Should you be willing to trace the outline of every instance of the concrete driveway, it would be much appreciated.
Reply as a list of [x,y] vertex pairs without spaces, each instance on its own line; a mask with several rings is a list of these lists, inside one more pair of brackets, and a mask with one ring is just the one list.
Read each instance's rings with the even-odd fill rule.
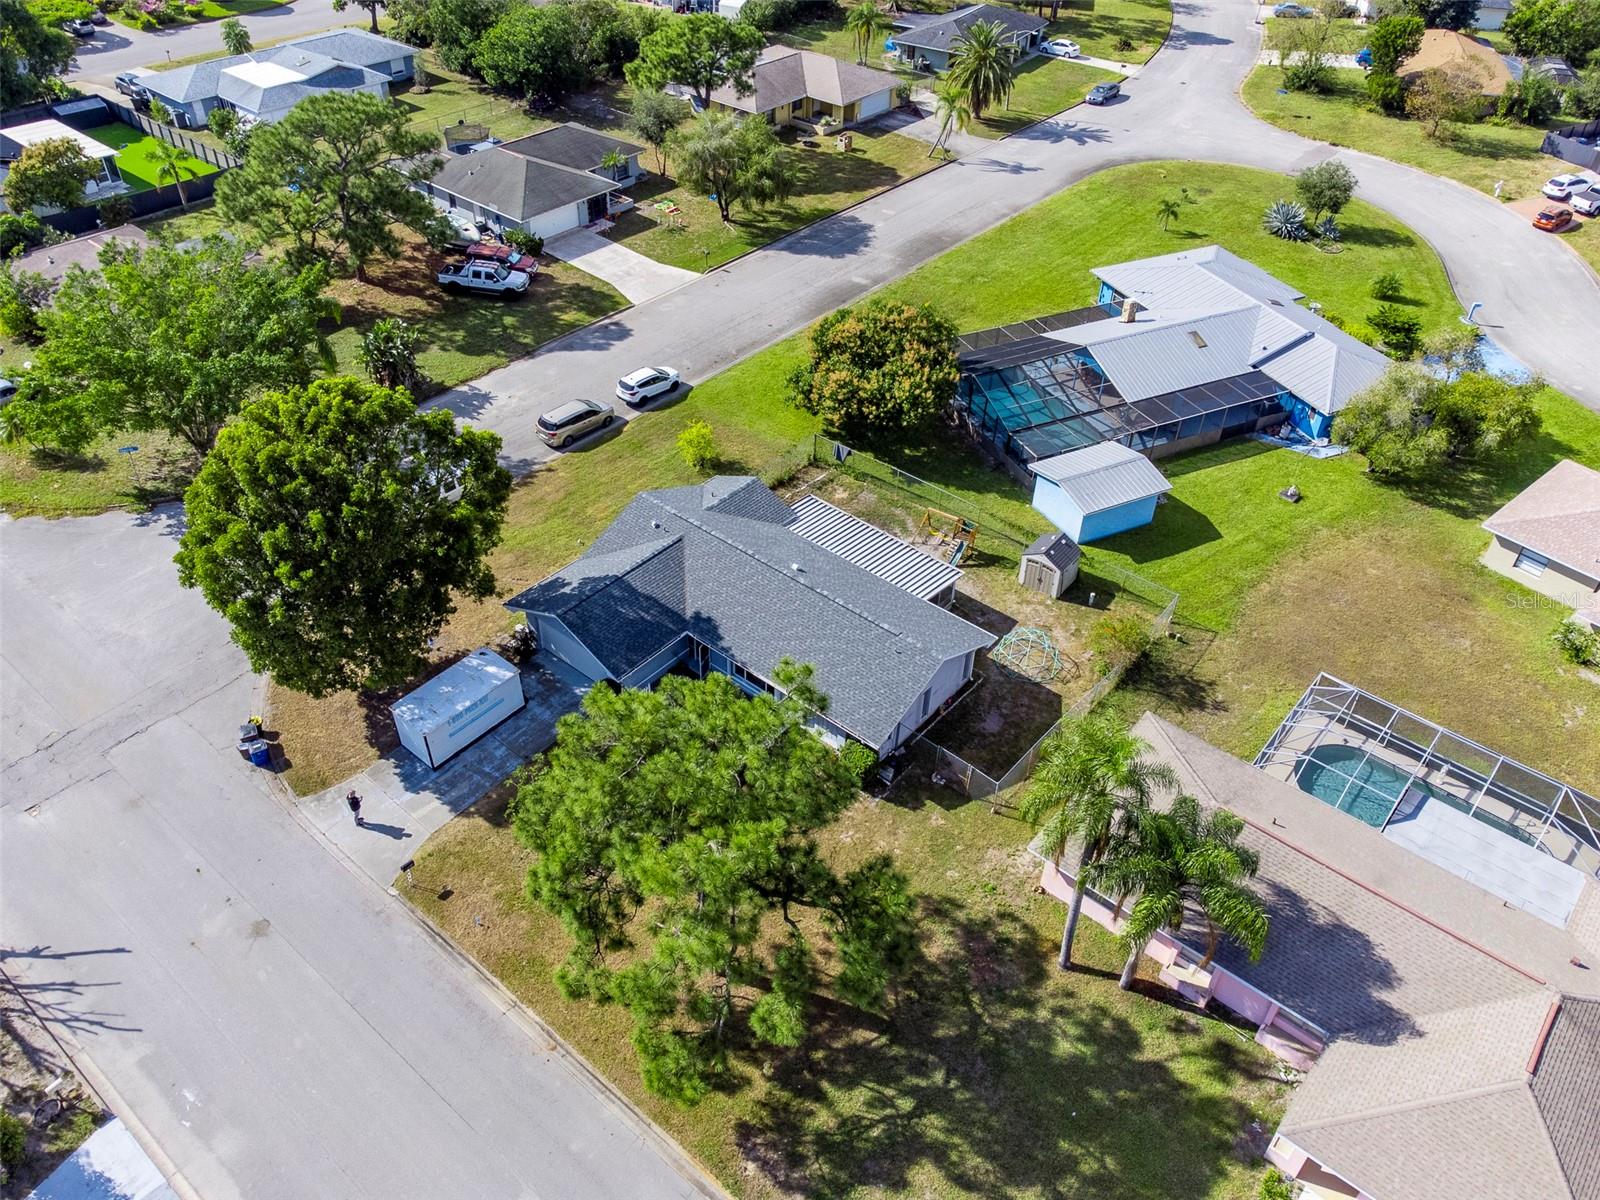
[[120,513],[67,521],[0,521],[0,957],[5,971],[184,1196],[217,1200],[569,1198],[716,1196],[698,1169],[549,1034],[328,844],[236,754],[237,725],[251,709],[256,683],[222,623],[196,593],[178,589],[171,557],[182,514],[170,507],[143,519]]
[[544,244],[547,253],[609,283],[633,303],[649,301],[699,278],[694,272],[660,263],[587,229],[576,229],[557,236]]

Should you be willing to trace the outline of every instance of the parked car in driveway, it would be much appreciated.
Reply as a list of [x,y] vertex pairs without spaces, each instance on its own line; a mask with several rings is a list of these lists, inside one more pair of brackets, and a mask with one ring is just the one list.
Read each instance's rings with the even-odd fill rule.
[[97,8],[90,15],[89,19],[94,25],[102,27],[109,25],[110,19],[105,12]]
[[615,390],[617,397],[631,406],[642,405],[652,398],[675,391],[679,385],[679,376],[676,370],[663,367],[649,367],[636,370],[620,379]]
[[1576,211],[1586,216],[1593,216],[1600,215],[1600,185],[1593,185],[1584,190],[1573,192],[1569,198],[1569,202]]
[[559,448],[565,448],[578,439],[596,430],[608,427],[616,420],[614,410],[607,402],[581,399],[568,402],[539,417],[537,423],[539,437],[548,445]]
[[1295,3],[1281,3],[1274,6],[1272,13],[1273,17],[1299,19],[1315,17],[1314,9]]
[[1095,105],[1105,105],[1120,95],[1120,84],[1116,82],[1103,82],[1095,85],[1091,88],[1086,97],[1087,103]]
[[130,71],[119,74],[114,78],[114,84],[117,91],[133,99],[145,98],[148,94],[146,90],[139,82],[139,73]]
[[436,281],[448,288],[493,295],[512,295],[527,292],[530,280],[530,273],[513,270],[498,263],[469,260],[446,268],[437,274]]
[[1077,43],[1065,38],[1054,38],[1043,43],[1040,49],[1046,55],[1071,59],[1079,57],[1081,53],[1080,48]]
[[1540,211],[1534,218],[1532,222],[1535,228],[1547,231],[1558,231],[1566,227],[1573,219],[1571,210],[1558,206],[1548,206]]
[[466,259],[496,263],[518,271],[524,271],[531,275],[538,271],[538,259],[501,243],[482,241],[470,245],[466,251]]
[[1588,187],[1591,181],[1581,174],[1561,174],[1549,179],[1541,190],[1544,195],[1554,200],[1564,200],[1575,190],[1581,190]]
[[69,19],[63,23],[62,28],[70,34],[81,39],[92,38],[96,32],[95,24],[87,19]]

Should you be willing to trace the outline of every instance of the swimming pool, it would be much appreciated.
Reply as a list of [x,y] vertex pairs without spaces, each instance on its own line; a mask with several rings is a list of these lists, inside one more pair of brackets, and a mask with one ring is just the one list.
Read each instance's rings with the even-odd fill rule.
[[1379,757],[1365,757],[1365,751],[1355,746],[1324,744],[1314,748],[1300,764],[1296,783],[1302,790],[1376,828],[1382,828],[1410,777]]

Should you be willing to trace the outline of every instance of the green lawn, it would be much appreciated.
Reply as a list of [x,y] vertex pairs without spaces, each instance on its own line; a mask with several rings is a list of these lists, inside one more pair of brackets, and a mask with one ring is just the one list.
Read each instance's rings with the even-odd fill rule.
[[183,14],[179,20],[160,24],[147,17],[140,21],[134,21],[125,16],[120,7],[114,6],[105,11],[113,21],[132,29],[152,30],[221,20],[229,17],[246,15],[286,6],[286,0],[202,0],[197,4],[182,4]]
[[1021,64],[1015,75],[1013,91],[1008,106],[990,111],[969,130],[980,136],[998,138],[1017,131],[1079,103],[1095,83],[1123,78],[1118,74],[1067,60],[1036,56]]
[[[125,181],[136,191],[148,190],[173,182],[170,178],[163,180],[159,174],[160,168],[153,155],[157,147],[165,144],[161,140],[118,122],[83,131],[89,136],[103,144],[119,150],[114,162]],[[184,150],[182,162],[185,169],[181,180],[186,184],[192,179],[217,173],[218,168]]]
[[1307,137],[1372,153],[1456,180],[1492,195],[1495,183],[1503,180],[1502,199],[1511,200],[1536,195],[1544,180],[1561,169],[1558,161],[1539,152],[1543,130],[1522,126],[1503,127],[1486,123],[1454,127],[1454,136],[1447,142],[1429,140],[1418,122],[1390,117],[1365,105],[1364,71],[1335,70],[1333,90],[1326,94],[1281,92],[1283,72],[1275,66],[1256,67],[1243,86],[1241,96],[1256,115],[1275,125]]
[[71,457],[35,451],[23,445],[0,444],[0,510],[15,517],[88,515],[114,508],[142,509],[181,495],[192,471],[192,458],[186,446],[161,434],[116,434],[99,438],[80,455]]
[[[797,134],[786,132],[797,166],[797,183],[790,201],[755,211],[736,205],[731,224],[723,224],[716,203],[666,179],[652,181],[629,192],[637,201],[637,210],[623,215],[610,235],[611,239],[659,261],[697,271],[708,269],[939,165],[939,159],[928,157],[929,145],[899,134],[851,129],[852,149],[838,150],[834,137],[819,137],[815,148],[803,146]],[[674,205],[681,211],[672,214],[657,205]],[[653,154],[647,153],[642,161],[653,167]]]
[[446,128],[462,122],[486,126],[492,135],[506,141],[550,127],[554,122],[550,118],[532,116],[521,102],[495,93],[468,77],[445,70],[431,51],[423,51],[419,61],[428,78],[427,91],[420,91],[415,84],[392,89],[393,100],[409,113],[414,127],[442,134]]
[[432,837],[416,856],[415,888],[397,885],[461,947],[475,956],[742,1200],[781,1200],[796,1196],[890,1200],[1038,1200],[1155,1200],[1254,1197],[1262,1170],[1251,1159],[1279,1118],[1287,1091],[1271,1061],[1245,1032],[1173,1003],[1152,979],[1126,994],[1115,986],[1121,956],[1110,936],[1089,921],[1079,928],[1080,970],[1063,974],[1052,965],[1063,906],[1035,892],[1038,868],[1022,851],[1030,832],[1022,823],[943,793],[902,789],[888,801],[860,801],[821,840],[840,870],[876,852],[892,852],[919,897],[917,958],[888,1022],[824,1002],[805,1044],[793,1052],[741,1051],[734,1056],[730,1084],[690,1110],[663,1103],[643,1092],[622,1011],[563,999],[550,978],[569,944],[558,924],[526,899],[522,883],[530,859],[491,806],[456,820]]
[[[1172,23],[1171,0],[1069,0],[1060,6],[1060,14],[1047,31],[1047,37],[1065,36],[1077,42],[1084,54],[1123,63],[1140,64],[1147,62],[1164,43]],[[1036,7],[1018,6],[1024,11],[1037,12]]]

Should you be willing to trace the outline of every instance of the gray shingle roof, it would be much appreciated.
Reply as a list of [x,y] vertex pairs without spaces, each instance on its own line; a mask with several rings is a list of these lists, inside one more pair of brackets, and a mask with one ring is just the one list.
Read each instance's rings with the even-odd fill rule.
[[1531,1086],[1534,1099],[1576,1200],[1600,1200],[1600,998],[1567,996],[1549,1033]]
[[1063,533],[1048,533],[1042,535],[1029,545],[1024,552],[1024,557],[1043,557],[1060,571],[1069,571],[1079,563],[1081,556],[1081,550],[1077,543]]
[[908,14],[894,19],[894,42],[921,49],[950,50],[963,33],[974,24],[981,21],[998,23],[1013,34],[1026,34],[1041,31],[1049,24],[1043,18],[1013,9],[981,4],[976,4],[927,20],[928,14]]
[[875,748],[887,741],[943,662],[992,645],[994,636],[809,542],[789,528],[795,514],[755,479],[722,477],[701,486],[641,493],[575,563],[507,602],[513,610],[555,613],[613,674],[620,677],[684,632],[768,677],[785,655],[816,667],[815,683],[830,698],[829,718]]
[[1600,472],[1569,458],[1558,463],[1484,521],[1483,528],[1600,581]]
[[295,39],[282,45],[300,47],[345,62],[372,68],[383,67],[386,72],[389,62],[417,54],[416,49],[404,43],[357,29],[339,29]]
[[643,147],[615,136],[578,125],[569,123],[506,142],[501,147],[506,150],[530,158],[576,170],[589,171],[597,170],[605,157],[612,149],[629,156],[642,153]]
[[395,58],[417,53],[412,47],[359,30],[343,30],[296,39],[247,54],[226,56],[187,66],[152,72],[140,76],[140,84],[171,101],[186,103],[218,96],[219,76],[229,67],[248,62],[277,62],[292,65],[291,60],[308,54],[363,67],[386,64]]
[[434,186],[490,209],[516,221],[523,221],[557,208],[617,189],[618,184],[590,173],[532,159],[497,146],[464,155],[447,157],[431,181]]

